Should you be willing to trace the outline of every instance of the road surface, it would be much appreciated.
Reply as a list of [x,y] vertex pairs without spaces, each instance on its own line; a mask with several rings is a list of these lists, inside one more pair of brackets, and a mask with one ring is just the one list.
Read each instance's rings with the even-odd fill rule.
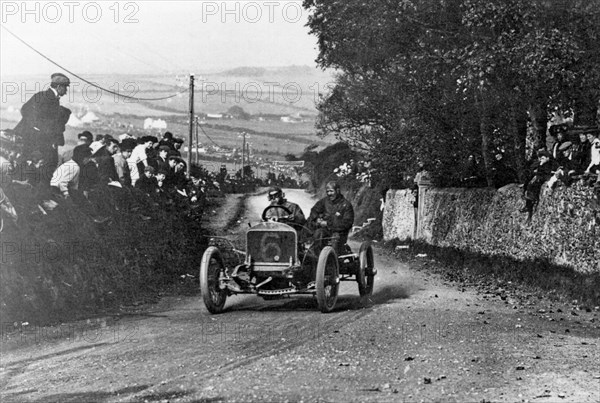
[[[321,314],[311,296],[270,301],[251,296],[230,297],[225,314],[209,315],[198,295],[165,297],[156,305],[132,308],[115,315],[43,328],[30,327],[25,333],[2,332],[0,371],[0,402],[168,402],[235,401],[467,401],[596,402],[600,400],[599,312],[574,311],[542,300],[533,305],[479,294],[472,290],[460,290],[435,277],[417,271],[378,250],[375,259],[379,272],[372,301],[366,306],[359,298],[356,283],[343,283],[335,313]],[[267,198],[263,195],[248,199],[248,214],[240,221],[257,221]],[[289,199],[300,204],[307,215],[314,200],[305,192],[286,190]]]

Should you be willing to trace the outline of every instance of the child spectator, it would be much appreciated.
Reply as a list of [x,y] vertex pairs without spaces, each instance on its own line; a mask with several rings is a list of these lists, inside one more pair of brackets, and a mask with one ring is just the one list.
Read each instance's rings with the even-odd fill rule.
[[154,175],[155,172],[153,167],[147,166],[144,170],[144,174],[135,182],[135,187],[143,192],[148,195],[154,195],[157,191],[158,187],[158,183],[156,178]]

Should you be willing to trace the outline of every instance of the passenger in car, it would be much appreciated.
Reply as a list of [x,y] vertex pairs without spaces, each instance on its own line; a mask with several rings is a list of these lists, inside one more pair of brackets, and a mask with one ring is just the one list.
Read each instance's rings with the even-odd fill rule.
[[338,183],[333,181],[326,184],[326,196],[317,202],[313,207],[307,222],[309,229],[314,230],[313,237],[315,244],[317,255],[324,246],[330,244],[338,254],[344,254],[349,231],[351,230],[354,220],[354,212],[351,204],[341,193],[340,187]]

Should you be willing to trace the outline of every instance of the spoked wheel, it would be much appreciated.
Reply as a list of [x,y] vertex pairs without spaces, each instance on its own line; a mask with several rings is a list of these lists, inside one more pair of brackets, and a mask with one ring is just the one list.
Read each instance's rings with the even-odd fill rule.
[[374,262],[372,246],[369,242],[363,242],[360,247],[359,254],[359,268],[356,277],[358,284],[360,297],[372,295],[374,283]]
[[323,313],[331,312],[334,308],[337,300],[339,287],[339,271],[337,255],[334,249],[330,246],[326,246],[320,253],[317,266],[316,279],[316,295],[319,308]]
[[204,253],[201,261],[200,274],[200,288],[204,303],[208,311],[214,314],[221,313],[226,302],[227,294],[226,289],[221,289],[219,279],[220,275],[224,270],[224,265],[222,257],[217,247],[211,246]]

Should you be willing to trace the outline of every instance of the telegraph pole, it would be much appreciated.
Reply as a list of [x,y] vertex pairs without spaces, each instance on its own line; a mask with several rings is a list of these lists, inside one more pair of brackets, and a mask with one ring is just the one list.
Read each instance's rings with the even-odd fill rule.
[[189,100],[189,109],[190,113],[189,128],[188,156],[187,170],[188,176],[191,175],[192,155],[193,130],[194,122],[194,74],[190,74]]
[[242,165],[241,178],[243,182],[245,178],[245,173],[244,169],[245,163],[245,158],[246,140],[246,132],[244,132],[242,133],[243,137],[242,156]]
[[195,133],[196,137],[195,156],[196,164],[199,165],[199,138],[198,133],[199,119],[197,115],[195,118],[196,125],[196,129]]

